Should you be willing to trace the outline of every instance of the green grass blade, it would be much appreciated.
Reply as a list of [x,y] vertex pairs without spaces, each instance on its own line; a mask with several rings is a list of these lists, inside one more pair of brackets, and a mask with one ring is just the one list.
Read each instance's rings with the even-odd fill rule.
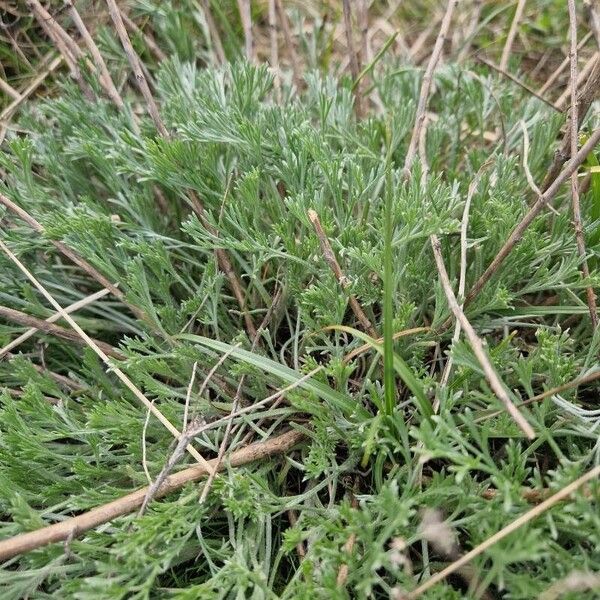
[[[222,353],[228,352],[229,355],[263,370],[279,378],[288,384],[296,383],[302,378],[303,374],[263,356],[223,342],[192,334],[182,334],[174,337],[189,341]],[[340,393],[323,383],[312,379],[308,379],[300,383],[298,387],[314,394],[322,400],[341,410],[347,417],[359,410],[361,406],[345,395]]]
[[[392,359],[392,370],[399,376],[415,397],[417,406],[422,416],[428,419],[433,415],[433,408],[422,384],[414,374],[411,369],[401,357],[396,354],[392,351],[389,355]],[[385,358],[385,346],[379,343],[367,334],[356,329],[347,326],[337,325],[326,328],[347,332],[364,341]]]

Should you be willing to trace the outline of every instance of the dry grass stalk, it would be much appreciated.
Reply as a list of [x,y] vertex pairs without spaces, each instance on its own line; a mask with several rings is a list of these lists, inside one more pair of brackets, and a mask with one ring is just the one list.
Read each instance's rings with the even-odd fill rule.
[[[134,511],[140,507],[146,495],[148,487],[144,487],[130,494],[74,517],[34,531],[18,535],[0,542],[0,560],[4,561],[15,556],[49,544],[66,540],[71,536],[79,536],[84,532]],[[287,452],[301,441],[305,435],[297,431],[289,431],[274,438],[252,444],[232,453],[229,463],[232,468]],[[186,484],[200,480],[213,470],[217,461],[211,460],[205,465],[197,465],[179,472],[167,478],[164,483],[157,491],[156,496],[162,497],[185,486]]]
[[22,104],[46,79],[50,75],[61,65],[64,59],[62,55],[53,58],[47,63],[44,61],[45,67],[36,75],[26,88],[19,92],[20,96],[4,108],[0,114],[0,123],[4,123],[9,120]]
[[[570,83],[571,101],[570,126],[571,156],[575,156],[577,152],[579,123],[578,118],[577,66],[577,20],[574,0],[567,0],[570,23]],[[582,221],[579,197],[579,183],[576,169],[571,175],[571,190],[573,217],[577,249],[581,262],[581,270],[584,278],[588,279],[590,275],[589,270]],[[586,288],[586,294],[590,317],[593,328],[597,327],[598,321],[596,303],[596,296],[590,284]]]
[[499,67],[488,61],[479,55],[476,56],[477,60],[483,64],[496,71],[520,87],[528,93],[535,97],[557,112],[561,113],[562,111],[553,103],[516,77],[507,71]]
[[507,411],[525,435],[530,439],[535,438],[535,432],[510,399],[503,385],[490,362],[481,340],[467,319],[455,296],[444,264],[439,239],[433,234],[430,238],[441,283],[449,305],[455,317],[460,323],[477,359],[483,370],[490,386],[498,398],[504,405]]
[[458,4],[458,0],[449,0],[447,6],[435,43],[434,48],[428,63],[422,82],[415,117],[415,122],[405,159],[403,171],[406,178],[410,177],[412,165],[416,156],[421,135],[421,130],[424,126],[426,115],[427,106],[431,89],[434,73],[441,56],[443,48],[450,26],[454,9]]
[[143,32],[140,28],[126,13],[122,12],[121,16],[126,27],[134,34],[142,38],[150,51],[159,62],[167,60],[167,56],[160,48],[154,39],[151,34]]
[[71,0],[63,0],[65,6],[69,9],[69,13],[93,59],[95,65],[99,73],[99,80],[112,102],[120,109],[124,108],[124,103],[112,80],[111,76],[100,52],[85,24],[79,13]]
[[276,0],[268,0],[268,18],[269,26],[270,48],[270,65],[274,75],[274,81],[275,93],[277,101],[281,103],[281,76],[279,63],[278,46],[277,12],[275,1]]
[[13,88],[10,84],[0,77],[0,91],[2,91],[13,99],[18,101],[22,98],[18,91]]
[[438,573],[434,575],[414,590],[408,594],[409,600],[414,600],[450,575],[469,563],[474,558],[480,555],[495,544],[562,501],[567,499],[582,486],[600,475],[600,464],[588,471],[583,475],[513,521],[489,538],[465,554]]
[[[160,113],[141,69],[141,62],[134,50],[128,36],[119,10],[114,0],[106,0],[109,7],[110,14],[135,77],[141,92],[147,104],[149,113],[160,135],[165,138],[169,139],[169,134],[161,118]],[[248,334],[252,337],[257,333],[251,317],[245,307],[246,303],[243,290],[226,252],[222,249],[214,249],[220,267],[224,272],[243,313]],[[203,224],[213,235],[217,236],[218,232],[210,223],[206,217],[203,205],[193,191],[189,191],[188,194],[191,206]]]
[[[570,64],[569,56],[567,55],[558,68],[554,70],[550,76],[546,81],[537,91],[538,96],[543,96],[550,88]],[[582,49],[592,36],[591,32],[588,32],[581,40],[578,45],[578,51]]]
[[[108,289],[114,297],[122,302],[140,319],[147,322],[149,318],[139,308],[127,302],[123,293],[116,285],[112,283],[88,262],[61,241],[49,240],[58,251],[75,264],[96,281],[104,288]],[[0,204],[2,204],[26,223],[37,233],[44,234],[45,230],[39,222],[23,209],[1,193],[0,194]]]
[[300,86],[302,80],[300,68],[300,61],[297,54],[287,14],[283,5],[282,0],[275,0],[277,10],[282,28],[286,47],[287,48],[292,69],[293,79],[296,86]]
[[[308,215],[309,219],[313,225],[320,244],[324,259],[332,271],[341,288],[345,290],[349,286],[350,282],[341,269],[334,252],[321,224],[317,213],[313,210],[309,210]],[[372,337],[377,338],[378,334],[375,328],[362,309],[355,297],[349,293],[348,298],[352,310],[360,323],[362,328]]]
[[[586,63],[580,73],[577,80],[577,87],[579,88],[585,84],[590,79],[593,72],[600,57],[600,53],[596,52]],[[567,103],[570,101],[571,91],[569,85],[563,93],[555,102],[554,105],[558,110],[562,111],[567,107]],[[598,91],[596,88],[596,96],[598,95]]]
[[[461,230],[460,239],[461,243],[459,283],[458,288],[458,298],[460,302],[460,308],[463,308],[466,285],[467,258],[468,244],[468,227],[471,203],[481,177],[483,170],[488,164],[484,164],[470,184],[468,190],[461,222]],[[452,356],[449,356],[444,369],[440,383],[443,386],[447,385],[453,365],[453,361]],[[452,341],[456,343],[460,337],[461,327],[461,322],[457,319],[455,324],[455,328]],[[434,413],[439,409],[439,400],[437,397],[434,403]]]
[[237,0],[237,4],[244,33],[244,46],[246,59],[250,62],[255,62],[255,55],[253,33],[251,7],[251,0]]
[[[506,258],[521,239],[525,231],[545,206],[555,197],[563,183],[573,174],[584,161],[588,155],[600,141],[600,127],[593,132],[577,154],[568,162],[553,182],[532,206],[523,218],[513,230],[504,244],[488,267],[475,283],[465,298],[465,306],[472,302],[486,284],[498,270]],[[448,320],[441,328],[445,328],[449,324]]]
[[210,7],[209,0],[201,0],[201,6],[204,16],[210,37],[210,39],[218,64],[223,64],[226,62],[226,58],[218,28],[213,18]]
[[517,6],[515,12],[503,50],[500,63],[500,68],[502,71],[506,71],[513,44],[516,36],[518,27],[524,10],[526,0],[518,0]]
[[38,0],[27,0],[26,5],[30,8],[39,24],[56,47],[69,67],[71,76],[78,85],[88,101],[94,101],[94,96],[93,92],[83,77],[77,61],[82,58],[82,54],[79,48],[41,4]]
[[[579,88],[578,99],[577,105],[579,121],[583,119],[587,113],[592,102],[597,98],[600,88],[600,53],[596,53],[594,60],[594,66],[584,86]],[[561,169],[565,163],[571,156],[571,129],[568,124],[560,147],[556,152],[551,166],[540,189],[545,192],[551,186],[553,182],[559,175]]]
[[[237,276],[226,251],[221,248],[216,248],[214,252],[220,269],[224,272],[226,277],[243,314],[246,329],[251,338],[254,339],[257,331],[252,318],[246,306],[245,292]],[[188,193],[192,208],[200,220],[203,225],[213,236],[218,237],[218,231],[210,222],[207,218],[203,204],[195,193],[191,189]]]
[[[64,311],[70,314],[77,311],[103,297],[111,292],[105,288],[73,303],[65,308]],[[32,327],[0,349],[0,360],[9,352],[13,350],[35,334],[39,330],[35,327]],[[61,318],[61,314],[57,312],[45,320],[46,322],[53,323]]]
[[[355,46],[352,22],[352,10],[350,0],[342,0],[344,25],[346,41],[351,74],[353,81],[356,82],[361,71],[360,58]],[[359,85],[354,89],[355,105],[355,110],[358,117],[362,117],[364,113],[363,108],[363,99]]]
[[[104,363],[142,403],[146,408],[150,410],[175,438],[179,439],[182,435],[146,397],[125,374],[111,361],[109,357],[95,341],[87,335],[46,289],[19,260],[1,240],[0,248],[38,290],[69,324],[84,341],[99,357]],[[206,466],[207,462],[192,446],[188,446],[187,450],[200,464]],[[35,325],[40,329],[47,323],[42,321]]]
[[600,50],[600,3],[596,0],[584,0],[584,5],[589,15],[590,27],[591,31],[596,41],[598,47]]
[[[78,335],[70,330],[54,324],[47,320],[43,320],[5,306],[0,306],[0,317],[17,324],[34,329],[80,345],[86,345]],[[93,342],[107,355],[119,360],[124,360],[124,355],[107,343],[94,339]]]
[[150,115],[155,125],[161,136],[169,139],[169,133],[164,124],[160,116],[158,108],[147,82],[143,71],[141,62],[131,43],[120,11],[115,0],[106,0],[110,15],[135,78],[138,87],[146,103]]

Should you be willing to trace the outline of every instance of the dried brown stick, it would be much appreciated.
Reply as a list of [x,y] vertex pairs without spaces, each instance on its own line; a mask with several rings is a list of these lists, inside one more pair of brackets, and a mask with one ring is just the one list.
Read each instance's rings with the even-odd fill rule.
[[505,77],[539,100],[543,102],[557,112],[562,113],[562,112],[555,104],[538,93],[525,83],[507,71],[499,67],[488,61],[479,55],[476,56],[478,61],[501,74],[501,75]]
[[250,0],[237,0],[238,9],[244,33],[244,38],[245,46],[244,44],[246,59],[250,62],[254,62],[255,58],[251,9],[251,4]]
[[292,69],[293,79],[296,86],[299,86],[301,82],[300,61],[295,48],[294,40],[289,23],[287,14],[283,5],[282,0],[275,0],[276,7],[278,12],[282,28],[287,49],[289,53],[289,57]]
[[95,66],[100,74],[99,80],[109,97],[116,106],[121,109],[124,107],[124,103],[118,91],[115,86],[104,60],[90,33],[75,6],[71,0],[63,0],[64,4],[68,9],[71,17],[81,36],[93,59]]
[[439,240],[436,235],[431,235],[430,239],[441,284],[446,296],[449,305],[455,317],[459,321],[472,349],[484,372],[490,386],[498,398],[504,405],[507,411],[523,432],[530,440],[536,437],[533,429],[515,406],[509,397],[504,386],[499,378],[490,362],[481,340],[466,317],[455,296],[444,264]]
[[600,465],[597,465],[583,475],[516,519],[512,521],[506,526],[438,573],[433,576],[407,595],[408,600],[413,600],[419,597],[425,592],[468,563],[474,558],[480,555],[501,540],[550,509],[558,503],[567,499],[582,486],[596,478],[600,475]]
[[[247,309],[245,296],[243,287],[237,276],[226,251],[221,248],[215,248],[215,255],[220,268],[224,272],[226,277],[243,314],[246,329],[251,338],[254,339],[256,335],[256,328],[252,318]],[[206,217],[204,206],[200,200],[194,192],[190,190],[188,194],[190,199],[192,208],[204,226],[213,236],[218,237],[218,232]]]
[[201,0],[201,5],[209,32],[211,42],[217,58],[218,64],[223,64],[226,62],[226,58],[221,39],[219,31],[213,18],[209,3],[209,0]]
[[[0,560],[5,561],[12,557],[52,543],[63,541],[72,536],[78,536],[91,529],[134,511],[141,506],[148,489],[145,487],[118,499],[71,518],[34,531],[18,535],[0,542]],[[252,444],[232,453],[229,463],[233,468],[284,453],[290,450],[302,440],[304,435],[297,431],[289,431],[274,438]],[[157,492],[157,497],[163,497],[187,484],[201,479],[211,472],[216,464],[216,460],[211,460],[205,465],[196,465],[169,476]]]
[[[124,294],[116,285],[112,283],[88,262],[61,241],[49,240],[62,254],[79,267],[102,286],[110,291],[112,295],[122,302],[139,318],[147,322],[148,318],[145,313],[135,306],[126,301]],[[0,192],[0,203],[26,223],[35,231],[41,234],[45,233],[44,227],[26,211]]]
[[[567,0],[570,25],[570,80],[571,102],[570,123],[571,133],[570,137],[571,145],[571,157],[577,153],[579,123],[577,102],[578,98],[577,87],[577,18],[574,0]],[[576,170],[571,175],[571,190],[573,217],[577,249],[581,263],[581,271],[584,278],[589,279],[590,274],[587,259],[587,255],[582,222],[579,194],[579,184]],[[592,286],[588,284],[585,289],[590,316],[593,328],[597,328],[598,320],[596,302],[596,296]]]
[[139,57],[135,51],[129,37],[120,11],[115,0],[106,0],[110,15],[135,78],[138,87],[147,105],[148,111],[157,129],[162,137],[169,138],[169,133],[165,126],[159,113],[158,107],[151,92],[142,68],[142,65]]
[[[64,310],[70,314],[77,311],[110,293],[105,287],[104,289],[87,296],[68,306]],[[32,327],[0,349],[0,359],[5,356],[8,352],[12,351],[21,344],[34,335],[39,329]],[[53,315],[46,319],[46,322],[53,323],[61,318],[60,313],[54,313]]]
[[21,105],[45,80],[49,75],[57,69],[64,59],[62,55],[60,55],[53,58],[47,65],[20,93],[20,98],[16,99],[4,108],[0,115],[0,123],[8,120]]
[[[182,435],[160,411],[135,385],[128,376],[115,365],[99,345],[91,338],[85,332],[60,305],[55,299],[11,251],[4,242],[0,240],[0,248],[7,256],[31,282],[61,316],[76,332],[104,363],[142,403],[145,407],[151,411],[165,427],[177,440]],[[190,445],[186,450],[201,464],[206,466],[207,462],[197,450]],[[37,327],[41,329],[46,322],[42,321]]]
[[148,47],[151,52],[159,62],[161,62],[167,59],[167,55],[162,51],[154,39],[151,34],[144,32],[125,12],[121,12],[121,16],[127,28],[136,35],[140,36]]
[[[349,286],[349,281],[342,271],[325,232],[324,232],[317,213],[313,210],[309,210],[308,215],[309,219],[313,225],[320,244],[324,259],[332,271],[341,288],[345,290]],[[355,297],[349,293],[348,298],[350,306],[362,327],[372,338],[379,338],[377,331],[362,309]]]
[[426,116],[426,112],[434,74],[436,68],[441,56],[444,43],[448,34],[452,18],[453,12],[458,3],[458,0],[449,0],[447,6],[434,47],[422,80],[415,118],[415,122],[405,159],[403,171],[406,178],[410,177],[410,171],[417,153],[419,140],[421,136],[421,129],[423,128]]
[[[361,71],[360,58],[359,54],[355,46],[352,22],[352,10],[350,0],[342,0],[345,34],[351,74],[352,78],[354,82],[358,81],[359,76]],[[356,113],[359,118],[363,116],[363,105],[362,90],[358,86],[354,88],[355,108]]]
[[[525,231],[546,205],[555,197],[563,183],[574,173],[600,141],[600,128],[598,128],[592,134],[576,155],[566,164],[564,168],[532,206],[523,218],[513,230],[508,238],[488,267],[471,288],[465,299],[465,306],[472,302],[486,284],[498,270],[506,258],[521,239]],[[445,329],[449,324],[447,320],[441,328]]]
[[[563,61],[559,66],[550,76],[546,81],[542,87],[537,90],[537,94],[542,97],[563,72],[569,65],[569,56],[567,55]],[[578,44],[578,50],[582,49],[592,36],[591,32],[587,33]]]
[[[468,228],[470,213],[471,202],[477,188],[484,169],[488,167],[488,163],[484,163],[469,186],[466,199],[461,222],[460,247],[460,266],[458,292],[458,298],[461,304],[461,310],[464,299],[466,285],[467,259],[468,245]],[[440,380],[441,386],[447,385],[453,365],[453,357],[449,356]],[[453,338],[453,344],[457,342],[460,336],[461,328],[461,323],[457,318]],[[434,413],[439,409],[439,399],[437,396],[434,405]]]
[[519,23],[521,19],[525,5],[525,0],[518,0],[514,16],[512,20],[503,51],[501,56],[500,67],[501,70],[505,71],[508,65],[508,61],[511,53],[513,44],[515,39]]
[[[578,87],[582,85],[587,81],[594,69],[600,53],[596,52],[585,64],[578,77]],[[556,108],[563,111],[570,101],[570,85],[566,89],[563,93],[554,103]]]
[[21,96],[17,90],[16,90],[7,82],[4,79],[0,78],[0,91],[2,91],[9,96],[14,100],[20,100]]
[[58,22],[43,6],[38,0],[27,0],[26,3],[32,10],[39,21],[44,20],[43,28],[50,32],[50,36],[54,38],[58,38],[67,48],[72,58],[76,61],[84,59],[84,53],[77,44]]
[[69,67],[71,76],[78,85],[86,98],[90,101],[94,101],[94,96],[93,92],[83,77],[77,61],[81,58],[80,50],[77,46],[44,8],[38,0],[27,0],[26,5],[30,8],[39,24],[56,47]]
[[[553,388],[552,388],[532,397],[517,404],[517,408],[524,407],[534,403],[539,402],[550,397],[571,389],[596,381],[600,378],[600,370]],[[499,411],[491,411],[480,417],[478,417],[474,422],[476,423],[494,417],[502,413]]]
[[[134,50],[128,36],[115,0],[106,0],[109,7],[110,14],[137,82],[147,104],[150,115],[160,135],[165,138],[169,139],[169,134],[162,120],[156,103],[149,88],[141,69],[141,62]],[[225,273],[234,294],[243,313],[248,333],[253,337],[256,332],[251,316],[245,308],[245,299],[241,284],[238,279],[227,254],[223,249],[214,249],[220,267]],[[188,194],[192,207],[206,228],[214,235],[218,233],[206,218],[203,205],[192,190]]]
[[[588,111],[592,103],[598,96],[600,88],[600,53],[596,53],[594,60],[594,66],[585,84],[579,91],[577,106],[578,110],[579,122],[581,123]],[[562,167],[571,156],[571,129],[568,123],[563,139],[559,148],[555,153],[552,165],[548,171],[543,183],[541,187],[542,191],[546,191],[558,176]]]
[[278,51],[278,42],[277,13],[275,0],[268,0],[268,17],[270,44],[270,66],[274,76],[274,83],[276,96],[278,101],[281,101],[281,78]]
[[[4,306],[0,306],[0,317],[6,320],[23,326],[35,328],[35,329],[80,345],[86,345],[78,335],[70,330],[41,319],[34,317],[20,311]],[[124,360],[124,355],[110,345],[104,342],[90,338],[106,355],[120,360]]]
[[589,15],[590,26],[591,32],[594,36],[598,47],[600,50],[600,5],[598,0],[584,0],[584,5]]

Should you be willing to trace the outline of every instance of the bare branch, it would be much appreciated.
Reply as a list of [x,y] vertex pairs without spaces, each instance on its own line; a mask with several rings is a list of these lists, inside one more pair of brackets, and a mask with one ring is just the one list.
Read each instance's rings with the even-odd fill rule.
[[89,51],[100,74],[99,80],[109,97],[118,108],[123,108],[124,104],[122,99],[114,84],[101,54],[79,13],[71,0],[63,0],[64,4],[68,9],[72,19]]
[[132,45],[126,30],[121,13],[116,3],[116,0],[106,0],[110,15],[135,78],[138,87],[147,105],[149,113],[157,129],[162,137],[169,138],[169,133],[160,116],[158,108],[147,82],[143,71],[141,62]]
[[[77,301],[68,306],[64,309],[67,313],[71,314],[92,303],[111,292],[105,288]],[[0,358],[4,357],[9,352],[13,350],[35,334],[40,329],[33,327],[16,338],[0,349]],[[61,317],[60,313],[56,312],[45,321],[48,323],[53,323],[59,320]]]
[[[134,511],[141,506],[149,487],[145,487],[120,498],[79,515],[40,529],[0,541],[0,560],[5,561],[10,558],[46,545],[66,540],[70,536],[80,535],[84,532]],[[304,438],[303,433],[296,431],[289,431],[274,438],[252,444],[232,453],[229,463],[233,468],[284,453],[290,450]],[[217,460],[211,460],[205,465],[197,465],[179,472],[167,478],[162,486],[157,491],[156,497],[163,497],[189,483],[200,480],[213,470]]]
[[251,0],[237,0],[238,8],[244,33],[245,47],[245,53],[246,57],[249,62],[254,62],[255,58],[252,23],[251,6]]
[[[472,302],[486,284],[498,270],[506,258],[521,239],[525,231],[545,206],[555,197],[563,183],[573,174],[584,161],[588,155],[600,141],[600,128],[598,128],[592,134],[576,155],[568,162],[555,180],[537,200],[513,230],[486,270],[475,283],[465,298],[465,306]],[[445,322],[443,327],[449,324]]]
[[600,465],[597,465],[583,475],[516,519],[512,520],[509,524],[442,570],[431,577],[417,588],[407,595],[408,600],[414,600],[466,564],[515,531],[546,512],[560,502],[568,498],[582,486],[600,475]]
[[[570,81],[571,101],[570,126],[571,156],[576,156],[578,143],[578,132],[579,126],[578,117],[577,68],[577,20],[574,0],[567,0],[570,24]],[[587,261],[587,255],[583,230],[579,196],[579,185],[576,169],[571,175],[571,189],[573,216],[577,248],[581,263],[581,270],[584,278],[589,279],[589,269]],[[591,285],[586,285],[586,293],[588,306],[593,329],[597,327],[598,321],[596,303],[596,296]]]
[[[150,410],[174,437],[179,439],[182,435],[171,423],[146,397],[125,374],[111,361],[109,357],[95,341],[87,335],[46,289],[8,248],[5,243],[0,240],[0,248],[21,271],[60,314],[84,341],[99,357],[104,363],[142,403],[146,408]],[[200,464],[206,466],[206,460],[190,445],[187,450]],[[35,326],[42,329],[46,322],[42,321]]]
[[520,20],[522,16],[525,5],[525,0],[518,0],[517,6],[515,12],[509,31],[502,54],[500,64],[500,69],[505,72],[508,65],[508,62]]
[[536,437],[533,429],[517,409],[509,397],[503,385],[490,362],[482,342],[471,325],[457,301],[455,296],[444,264],[439,239],[433,234],[431,240],[434,256],[442,287],[445,293],[450,307],[455,317],[459,322],[484,372],[490,386],[498,398],[504,405],[507,411],[523,432],[530,440]]
[[[330,243],[322,227],[317,213],[313,210],[308,210],[308,216],[317,234],[324,259],[331,269],[341,288],[345,290],[349,286],[349,281],[342,271],[336,258]],[[362,327],[372,337],[377,338],[378,334],[375,328],[362,309],[355,297],[350,293],[348,297],[350,306]]]
[[410,177],[410,171],[417,152],[419,140],[421,136],[421,130],[424,125],[429,97],[434,73],[442,53],[444,43],[447,37],[452,18],[453,12],[458,3],[458,0],[449,0],[447,6],[434,47],[433,51],[429,60],[422,82],[415,117],[415,124],[412,133],[405,160],[403,171],[406,178]]

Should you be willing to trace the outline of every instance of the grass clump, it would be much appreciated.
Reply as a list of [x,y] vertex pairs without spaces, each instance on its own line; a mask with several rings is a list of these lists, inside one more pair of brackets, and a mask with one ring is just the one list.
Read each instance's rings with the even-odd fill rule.
[[[423,69],[397,56],[387,40],[359,84],[327,71],[326,24],[298,44],[308,68],[302,81],[240,58],[235,6],[213,8],[228,62],[217,66],[210,42],[200,43],[188,32],[209,27],[201,10],[194,24],[184,19],[186,6],[142,4],[169,59],[146,62],[154,99],[168,135],[159,135],[134,84],[125,87],[122,111],[106,99],[98,79],[84,69],[94,102],[72,81],[63,78],[52,96],[27,105],[1,146],[2,241],[63,309],[100,290],[99,275],[117,287],[71,314],[77,325],[110,352],[111,368],[77,336],[65,340],[66,318],[34,335],[0,361],[0,536],[4,541],[117,500],[157,479],[171,455],[175,475],[196,463],[156,417],[158,410],[204,458],[222,460],[223,472],[150,500],[143,514],[131,510],[86,531],[73,531],[64,541],[13,554],[0,569],[1,598],[417,598],[419,585],[594,467],[600,459],[593,385],[600,339],[590,322],[584,292],[599,283],[596,272],[582,279],[566,185],[534,221],[481,292],[463,307],[505,392],[536,433],[529,441],[493,391],[481,361],[463,336],[453,337],[453,319],[432,253],[431,236],[437,236],[452,285],[464,277],[467,291],[478,281],[535,200],[522,162],[525,135],[532,181],[543,181],[566,118],[542,100],[483,66],[450,56],[436,67],[427,105],[427,127],[409,174],[403,168],[416,114]],[[522,598],[597,586],[600,536],[596,483],[592,481],[494,545],[422,595],[428,598]],[[54,314],[47,299],[6,253],[2,253],[0,346]],[[300,443],[242,466],[229,460],[250,443],[263,444],[292,429]],[[580,200],[590,256],[597,256],[597,188],[594,173]],[[115,80],[128,81],[129,69],[113,31],[108,26],[96,36]],[[485,2],[481,25],[469,40],[484,43],[497,16]],[[354,111],[357,89],[369,108],[360,119]],[[145,405],[118,373],[127,377],[153,406]],[[356,304],[381,340],[364,330]],[[8,208],[11,201],[28,213],[26,220]],[[593,131],[597,119],[592,109],[584,127]],[[593,150],[581,171],[598,164]],[[65,257],[64,246],[78,257],[78,266]],[[564,385],[588,375],[587,386]],[[262,6],[252,20],[261,24]]]

